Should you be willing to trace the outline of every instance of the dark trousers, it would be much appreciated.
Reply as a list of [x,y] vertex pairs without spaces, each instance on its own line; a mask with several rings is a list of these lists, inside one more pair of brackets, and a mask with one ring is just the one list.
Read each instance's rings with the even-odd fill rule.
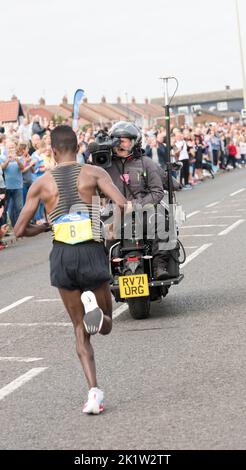
[[218,150],[214,149],[212,150],[213,156],[213,165],[217,166],[218,162]]
[[183,180],[184,180],[184,184],[187,185],[189,184],[189,159],[184,159],[186,160],[182,160],[183,166],[181,170],[180,181],[181,185]]
[[23,206],[23,190],[22,188],[20,189],[7,189],[7,209],[11,222],[13,228],[17,220]]
[[226,167],[231,163],[234,169],[236,168],[236,160],[234,155],[229,155],[228,158],[226,165]]

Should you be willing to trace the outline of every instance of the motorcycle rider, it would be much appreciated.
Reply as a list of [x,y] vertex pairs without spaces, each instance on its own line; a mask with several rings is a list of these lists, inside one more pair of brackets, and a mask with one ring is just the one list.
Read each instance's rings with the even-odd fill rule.
[[[109,135],[111,139],[116,138],[120,139],[120,144],[113,149],[112,165],[106,169],[117,187],[128,201],[132,201],[133,207],[136,203],[143,207],[150,204],[156,207],[164,197],[163,185],[158,166],[148,157],[144,157],[141,145],[141,131],[136,125],[130,122],[118,121],[109,131]],[[152,244],[153,265],[154,271],[154,277],[159,280],[163,280],[170,277],[167,269],[169,256],[168,251],[159,251],[158,244],[157,234]]]

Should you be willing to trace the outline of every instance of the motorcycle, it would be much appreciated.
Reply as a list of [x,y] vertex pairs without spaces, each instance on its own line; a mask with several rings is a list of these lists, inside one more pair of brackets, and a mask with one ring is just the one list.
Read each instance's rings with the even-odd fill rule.
[[[145,319],[149,317],[151,308],[151,303],[166,297],[171,286],[179,284],[182,280],[184,275],[180,273],[180,265],[185,262],[186,257],[184,247],[178,238],[179,226],[185,219],[184,214],[179,206],[175,201],[172,208],[174,212],[172,218],[169,204],[165,198],[161,201],[164,211],[164,223],[168,231],[169,242],[168,261],[168,265],[167,270],[170,277],[164,280],[159,280],[155,278],[154,259],[152,248],[152,240],[148,239],[146,234],[148,231],[143,231],[143,235],[140,239],[138,235],[138,217],[137,213],[133,213],[129,223],[132,229],[130,238],[125,238],[123,233],[121,238],[113,243],[109,248],[109,269],[111,277],[111,281],[110,288],[116,302],[127,302],[130,314],[135,319]],[[180,251],[183,250],[183,260],[180,259]],[[147,223],[151,224],[151,220],[147,220]],[[126,229],[127,221],[124,228]],[[167,192],[165,195],[167,200]]]

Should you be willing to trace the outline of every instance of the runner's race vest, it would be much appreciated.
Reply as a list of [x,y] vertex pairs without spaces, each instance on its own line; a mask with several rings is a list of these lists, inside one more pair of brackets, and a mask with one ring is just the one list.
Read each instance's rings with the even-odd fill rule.
[[[53,234],[53,240],[72,245],[91,240],[100,241],[100,206],[97,208],[85,203],[80,196],[78,192],[77,182],[81,169],[83,165],[77,163],[54,167],[51,173],[56,182],[59,193],[59,200],[55,209],[48,214],[49,220],[52,226]],[[92,225],[92,214],[94,223]]]

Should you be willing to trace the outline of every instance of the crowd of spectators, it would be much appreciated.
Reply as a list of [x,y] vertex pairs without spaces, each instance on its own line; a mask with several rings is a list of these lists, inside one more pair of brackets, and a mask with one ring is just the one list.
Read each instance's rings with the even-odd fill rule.
[[[227,171],[232,169],[245,167],[246,161],[246,127],[240,124],[232,124],[224,123],[214,124],[208,125],[199,125],[194,128],[186,125],[180,129],[174,128],[171,135],[171,159],[181,161],[183,165],[180,175],[180,180],[183,190],[191,189],[196,185],[201,183],[205,177],[209,176],[213,178],[218,171]],[[167,159],[166,137],[164,128],[157,129],[153,128],[150,130],[144,130],[144,136],[143,145],[146,155],[155,160],[159,165],[163,166]]]
[[[39,116],[35,116],[30,124],[25,117],[19,126],[13,125],[3,126],[0,122],[0,248],[5,247],[1,239],[10,233],[25,202],[28,191],[31,185],[35,180],[55,166],[55,162],[52,154],[50,133],[56,126],[54,121],[43,121]],[[183,165],[180,174],[172,174],[180,180],[180,189],[187,190],[193,189],[195,185],[199,184],[207,177],[213,177],[219,171],[225,171],[244,167],[246,163],[246,128],[238,123],[234,124],[222,122],[218,124],[199,125],[194,128],[187,125],[179,129],[173,127],[171,137],[171,161],[181,161]],[[164,128],[154,127],[142,130],[143,135],[142,144],[145,154],[164,169],[167,161],[166,132]],[[98,130],[90,127],[85,130],[77,129],[78,148],[77,161],[81,163],[91,162],[91,157],[88,147],[90,142],[94,141]],[[33,219],[32,223],[39,224],[45,222],[45,211],[42,201]]]

